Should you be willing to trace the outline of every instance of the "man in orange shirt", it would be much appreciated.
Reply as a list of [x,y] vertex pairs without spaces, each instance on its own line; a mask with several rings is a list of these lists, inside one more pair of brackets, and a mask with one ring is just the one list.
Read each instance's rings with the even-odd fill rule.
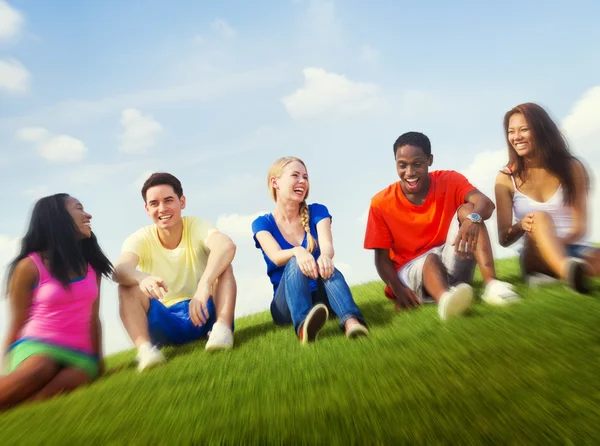
[[439,315],[444,320],[464,313],[473,302],[473,291],[471,287],[475,266],[479,265],[486,287],[481,299],[491,304],[501,305],[519,299],[509,284],[496,279],[491,243],[484,223],[492,214],[495,207],[492,201],[470,184],[464,176],[454,171],[428,171],[433,161],[430,141],[426,135],[416,132],[408,132],[398,138],[393,147],[400,182],[394,183],[374,196],[371,202],[364,244],[365,249],[375,249],[375,265],[380,276],[386,284],[386,296],[396,301],[396,309],[418,306],[421,302],[433,299],[437,302]]

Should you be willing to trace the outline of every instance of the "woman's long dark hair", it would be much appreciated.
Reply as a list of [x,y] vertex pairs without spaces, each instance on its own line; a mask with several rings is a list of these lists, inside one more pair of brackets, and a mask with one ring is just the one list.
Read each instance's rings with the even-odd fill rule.
[[90,238],[81,239],[81,234],[72,217],[65,207],[68,194],[61,193],[39,199],[33,209],[28,230],[22,240],[20,252],[9,266],[9,272],[7,278],[8,285],[16,266],[19,262],[30,254],[36,252],[40,253],[47,262],[50,274],[64,285],[68,287],[71,274],[81,277],[86,276],[88,263],[92,266],[96,273],[110,278],[113,272],[113,266],[101,249],[93,232]]
[[[525,103],[516,106],[505,114],[504,121],[504,130],[508,146],[509,162],[513,174],[524,183],[528,177],[524,160],[516,151],[508,139],[508,129],[511,116],[515,114],[523,114],[534,140],[536,150],[543,168],[557,176],[565,192],[564,201],[565,205],[571,205],[575,202],[576,194],[576,183],[573,178],[572,161],[580,161],[571,154],[566,140],[555,123],[542,107],[534,103]],[[586,171],[586,183],[589,181]]]

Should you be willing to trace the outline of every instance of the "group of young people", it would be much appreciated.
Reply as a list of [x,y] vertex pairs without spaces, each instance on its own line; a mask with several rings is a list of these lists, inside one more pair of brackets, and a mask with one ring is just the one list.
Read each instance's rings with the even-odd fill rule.
[[[237,289],[232,263],[237,246],[205,219],[181,215],[187,203],[180,181],[169,173],[155,173],[148,178],[140,192],[152,224],[139,230],[125,240],[120,257],[114,266],[102,251],[91,228],[91,216],[77,199],[64,193],[42,198],[36,204],[19,254],[9,266],[7,291],[11,308],[10,323],[3,347],[8,374],[0,378],[0,409],[65,393],[94,380],[103,373],[102,334],[99,312],[101,276],[117,282],[121,319],[137,350],[137,364],[140,371],[165,362],[160,346],[184,344],[207,336],[206,351],[232,349]],[[399,180],[372,197],[363,247],[374,251],[375,266],[385,285],[385,294],[399,310],[435,301],[442,321],[463,314],[473,303],[472,277],[478,264],[485,285],[481,300],[492,305],[503,305],[520,300],[512,285],[497,279],[490,238],[485,222],[497,211],[499,243],[505,247],[524,237],[520,263],[525,276],[539,272],[561,279],[578,292],[588,292],[587,277],[600,275],[600,250],[586,242],[587,217],[586,208],[591,181],[582,163],[572,155],[556,124],[540,106],[529,102],[511,109],[503,119],[508,148],[508,161],[496,178],[496,205],[458,172],[445,170],[429,171],[433,161],[430,141],[423,133],[409,132],[400,136],[392,146]],[[252,224],[255,244],[263,255],[274,292],[270,310],[274,324],[290,324],[302,344],[313,342],[333,312],[347,338],[369,336],[367,324],[342,273],[335,266],[331,214],[324,204],[308,203],[309,179],[306,165],[297,157],[277,159],[268,172],[268,187],[275,204],[274,212],[258,217]]]

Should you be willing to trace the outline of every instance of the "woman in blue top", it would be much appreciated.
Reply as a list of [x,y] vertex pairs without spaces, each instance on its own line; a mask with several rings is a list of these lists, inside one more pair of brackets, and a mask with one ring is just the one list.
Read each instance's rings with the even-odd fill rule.
[[295,156],[278,159],[271,167],[268,174],[268,186],[276,207],[275,212],[258,217],[252,224],[256,247],[261,249],[267,265],[267,271],[274,288],[274,296],[270,309],[274,322],[279,325],[293,323],[294,328],[302,343],[313,342],[327,320],[330,308],[336,314],[348,338],[369,334],[363,318],[353,299],[350,290],[341,272],[335,268],[332,259],[334,255],[331,230],[331,216],[325,206],[316,203],[308,205],[309,180],[305,164]]

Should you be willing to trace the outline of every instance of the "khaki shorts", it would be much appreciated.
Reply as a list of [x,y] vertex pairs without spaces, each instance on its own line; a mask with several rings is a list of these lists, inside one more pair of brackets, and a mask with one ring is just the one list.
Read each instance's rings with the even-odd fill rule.
[[448,282],[450,286],[454,286],[460,283],[472,283],[476,262],[474,258],[462,258],[455,254],[455,248],[452,244],[457,236],[460,226],[457,212],[454,216],[451,224],[449,228],[445,244],[431,249],[403,266],[398,272],[398,276],[401,282],[413,291],[421,299],[427,301],[432,299],[424,288],[423,283],[423,269],[426,258],[430,254],[437,254],[441,260],[446,269]]

